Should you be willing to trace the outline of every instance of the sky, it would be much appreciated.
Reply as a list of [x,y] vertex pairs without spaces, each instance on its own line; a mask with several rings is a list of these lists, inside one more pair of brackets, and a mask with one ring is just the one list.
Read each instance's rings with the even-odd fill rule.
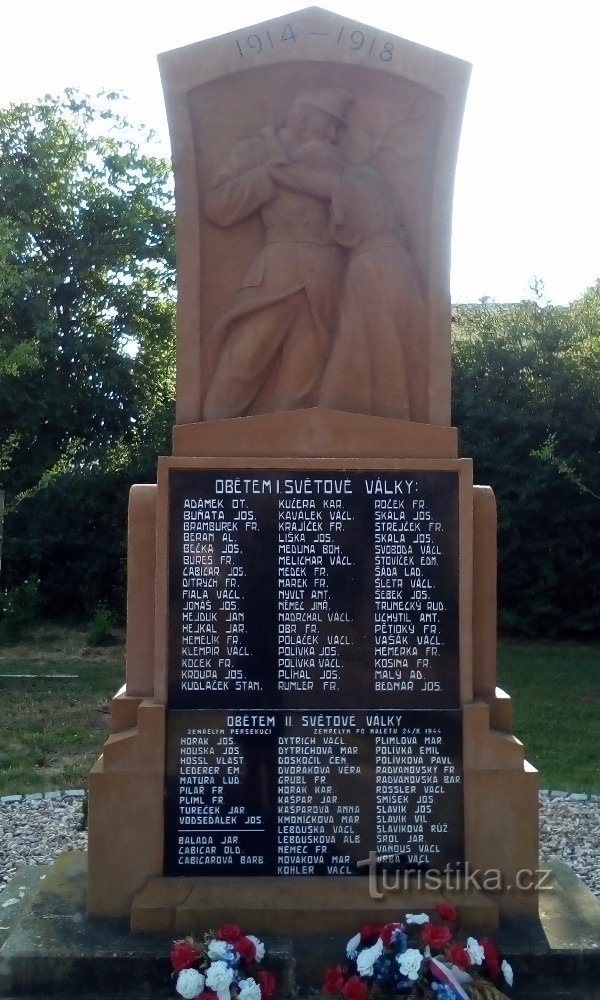
[[[389,3],[324,0],[321,5],[344,16],[457,56],[473,64],[457,167],[454,199],[451,291],[454,302],[477,301],[485,295],[502,303],[530,297],[533,280],[543,281],[545,301],[569,303],[600,278],[600,144],[599,132],[600,62],[597,51],[600,32],[600,4],[592,0],[398,0]],[[252,5],[214,0],[100,0],[22,0],[3,5],[0,41],[0,104],[29,100],[73,86],[91,94],[103,89],[124,91],[130,98],[129,117],[156,130],[168,156],[168,135],[156,54],[312,5],[292,0],[256,0]]]

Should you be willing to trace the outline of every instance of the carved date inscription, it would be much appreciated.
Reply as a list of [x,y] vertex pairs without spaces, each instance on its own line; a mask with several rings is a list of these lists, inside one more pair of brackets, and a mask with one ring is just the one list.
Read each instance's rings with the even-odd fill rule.
[[276,30],[272,28],[259,32],[253,32],[245,36],[239,36],[234,40],[240,57],[245,58],[279,48],[286,44],[295,44],[305,33],[310,37],[320,37],[328,39],[334,44],[354,52],[361,52],[374,59],[386,63],[392,62],[394,54],[394,43],[382,35],[363,30],[352,24],[343,24],[341,28],[333,32],[321,31],[303,31],[288,21]]

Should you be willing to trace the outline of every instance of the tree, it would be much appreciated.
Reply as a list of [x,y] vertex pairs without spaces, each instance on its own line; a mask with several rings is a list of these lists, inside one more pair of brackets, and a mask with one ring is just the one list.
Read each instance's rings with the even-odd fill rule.
[[95,103],[70,91],[62,97],[8,107],[0,113],[0,359],[5,370],[0,401],[0,426],[9,429],[12,466],[6,494],[9,508],[15,494],[33,487],[59,463],[94,462],[116,445],[133,447],[154,415],[173,398],[173,214],[167,162],[142,151],[143,133],[130,125],[119,110],[123,99],[107,94]]
[[534,301],[501,306],[491,302],[456,308],[453,343],[453,421],[460,429],[462,454],[473,455],[477,480],[490,484],[497,494],[499,515],[499,589],[501,621],[506,627],[534,634],[594,633],[600,630],[600,582],[595,554],[600,546],[600,532],[596,494],[600,493],[600,463],[598,457],[598,424],[600,376],[600,283],[571,306],[559,307]]
[[[168,163],[151,153],[151,136],[127,122],[119,95],[100,95],[94,101],[68,90],[64,95],[0,110],[0,470],[6,494],[5,561],[9,585],[38,574],[47,597],[54,592],[66,607],[92,607],[101,594],[92,579],[84,596],[78,591],[77,574],[64,564],[66,522],[76,523],[72,506],[76,503],[89,535],[79,554],[105,558],[102,588],[112,596],[122,583],[126,496],[131,480],[151,475],[157,452],[165,449],[174,399],[174,248],[173,203]],[[94,537],[94,524],[104,524],[111,540]],[[56,578],[57,567],[65,577],[63,590]]]

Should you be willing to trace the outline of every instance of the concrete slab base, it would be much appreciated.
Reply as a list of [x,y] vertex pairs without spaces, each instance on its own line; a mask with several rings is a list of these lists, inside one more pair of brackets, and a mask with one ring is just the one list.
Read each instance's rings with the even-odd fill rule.
[[309,927],[312,934],[339,934],[349,938],[364,924],[375,920],[381,924],[393,921],[399,912],[426,912],[433,916],[436,903],[443,900],[452,903],[458,910],[462,924],[480,932],[494,933],[499,923],[499,908],[492,897],[471,887],[459,887],[449,892],[437,893],[420,886],[416,879],[407,879],[407,884],[376,898],[369,896],[367,878],[338,878],[334,887],[330,878],[312,878],[300,877],[280,879],[274,877],[248,878],[233,880],[216,877],[186,878],[149,878],[145,887],[134,896],[131,912],[131,927],[134,932],[168,932],[178,937],[200,932],[230,921],[232,912],[236,914],[236,922],[261,935],[275,935],[285,922],[286,934],[303,936]]
[[[131,934],[125,919],[96,919],[86,916],[86,855],[71,853],[62,855],[50,869],[21,870],[0,896],[0,911],[6,937],[0,951],[0,997],[36,1000],[63,998],[145,1000],[175,996],[167,957],[173,934]],[[512,993],[516,1000],[600,1000],[600,902],[565,865],[556,861],[548,879],[549,890],[540,892],[540,919],[515,918],[503,923],[493,935],[515,970],[516,986]],[[275,935],[266,938],[271,967],[280,981],[282,996],[301,996],[320,984],[323,969],[343,957],[346,938],[322,933],[283,938]],[[227,916],[230,921],[240,919],[235,907]],[[10,928],[5,915],[11,911]],[[19,900],[5,908],[9,899]],[[249,933],[257,930],[248,924]]]

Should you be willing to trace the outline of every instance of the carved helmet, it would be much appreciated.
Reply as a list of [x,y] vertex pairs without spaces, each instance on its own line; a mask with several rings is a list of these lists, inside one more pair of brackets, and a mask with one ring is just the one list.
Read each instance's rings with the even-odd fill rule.
[[315,88],[299,91],[294,98],[292,107],[309,107],[316,108],[335,118],[342,124],[346,124],[347,113],[354,100],[353,96],[349,91],[339,88]]

